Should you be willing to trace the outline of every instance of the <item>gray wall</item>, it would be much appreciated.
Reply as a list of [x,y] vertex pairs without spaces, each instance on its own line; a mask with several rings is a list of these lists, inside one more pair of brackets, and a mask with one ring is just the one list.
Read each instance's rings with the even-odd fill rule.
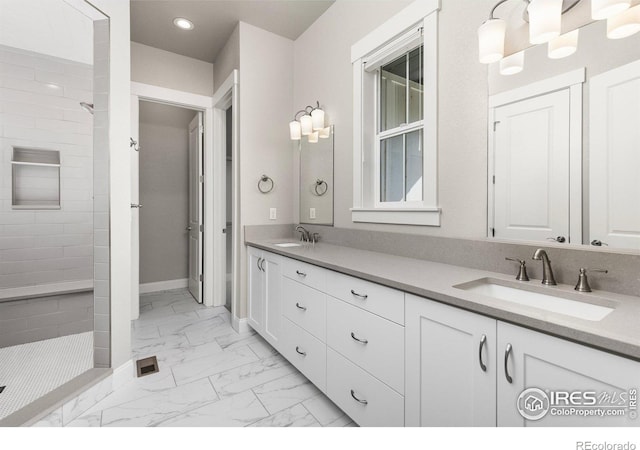
[[46,297],[42,297],[8,302],[0,302],[0,348],[44,340],[79,333],[92,331],[94,324],[93,292],[86,292]]
[[[324,105],[332,124],[336,125],[335,152],[335,225],[339,227],[478,238],[485,235],[487,210],[486,196],[487,138],[487,68],[477,62],[477,27],[487,19],[494,0],[445,0],[439,16],[439,120],[438,187],[442,217],[442,227],[436,228],[352,223],[350,209],[353,205],[353,103],[351,46],[411,2],[405,1],[360,1],[336,2],[294,43],[294,109],[317,99]],[[294,205],[299,205],[297,187],[294,191]],[[294,220],[300,217],[296,210]]]
[[141,101],[140,106],[140,125],[139,132],[141,149],[140,154],[140,203],[144,206],[140,211],[140,284],[183,279],[188,278],[188,234],[185,229],[188,224],[189,175],[188,146],[188,124],[196,113],[185,109]]
[[234,69],[239,69],[240,63],[240,25],[236,26],[236,27],[223,48],[218,55],[215,62],[213,71],[214,75],[213,79],[214,85],[214,90],[217,90],[220,86],[228,77]]

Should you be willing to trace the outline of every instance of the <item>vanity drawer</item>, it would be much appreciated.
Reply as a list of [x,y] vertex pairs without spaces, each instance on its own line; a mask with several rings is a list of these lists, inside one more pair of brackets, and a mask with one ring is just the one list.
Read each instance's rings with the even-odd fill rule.
[[304,285],[288,278],[283,278],[283,311],[285,316],[294,323],[310,333],[320,340],[326,342],[326,295],[319,291]]
[[311,287],[322,290],[325,286],[326,282],[326,270],[322,268],[295,260],[294,259],[286,258],[283,267],[283,275],[289,278]]
[[283,355],[304,375],[324,393],[326,390],[326,345],[310,334],[302,329],[286,318],[283,318],[282,343],[280,350]]
[[327,396],[360,426],[379,427],[404,427],[404,397],[393,390],[333,350],[328,347],[327,352]]
[[401,394],[404,393],[404,327],[339,300],[332,298],[327,298],[327,344],[332,348]]
[[404,325],[404,293],[396,290],[360,279],[335,272],[329,271],[327,275],[327,282],[324,291],[333,296],[399,324]]

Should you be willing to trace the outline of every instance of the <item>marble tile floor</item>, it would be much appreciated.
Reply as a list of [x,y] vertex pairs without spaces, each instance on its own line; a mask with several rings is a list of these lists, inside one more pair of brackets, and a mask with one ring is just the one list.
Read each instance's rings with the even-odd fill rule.
[[139,427],[213,427],[222,426],[283,427],[356,426],[349,418],[255,332],[237,333],[231,328],[229,312],[223,307],[209,308],[197,304],[185,289],[141,295],[141,318],[132,324],[132,358],[136,360],[156,355],[160,369],[159,373],[137,378],[109,395],[66,426]]

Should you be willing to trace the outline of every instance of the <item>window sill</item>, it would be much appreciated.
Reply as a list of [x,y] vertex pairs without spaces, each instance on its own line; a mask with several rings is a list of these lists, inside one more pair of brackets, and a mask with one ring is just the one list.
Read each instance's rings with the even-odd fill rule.
[[440,227],[441,210],[438,208],[404,209],[398,208],[393,209],[373,208],[351,208],[353,222],[360,223],[394,224],[403,225],[410,225]]

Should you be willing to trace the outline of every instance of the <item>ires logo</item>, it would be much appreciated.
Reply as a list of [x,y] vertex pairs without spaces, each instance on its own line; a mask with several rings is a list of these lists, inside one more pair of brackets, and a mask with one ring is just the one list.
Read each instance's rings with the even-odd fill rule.
[[573,391],[553,391],[536,388],[528,388],[521,393],[517,400],[516,405],[518,411],[523,418],[532,421],[540,420],[548,415],[557,416],[607,417],[614,416],[626,416],[632,420],[637,418],[637,389],[631,389],[627,391],[602,392],[577,390]]

